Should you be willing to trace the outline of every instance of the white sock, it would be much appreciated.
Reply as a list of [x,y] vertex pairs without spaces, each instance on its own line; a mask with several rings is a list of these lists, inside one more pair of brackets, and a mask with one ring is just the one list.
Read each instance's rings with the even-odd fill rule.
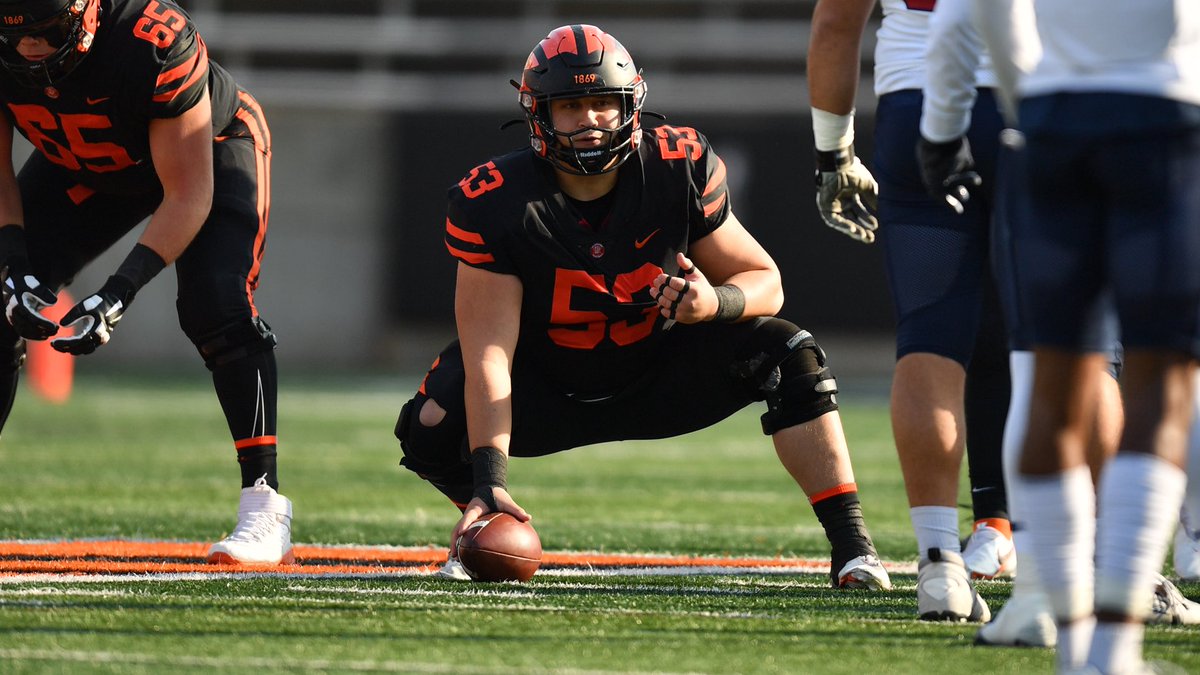
[[1195,406],[1189,435],[1187,469],[1188,481],[1181,513],[1181,521],[1193,535],[1200,533],[1200,371],[1196,377],[1196,387]]
[[1057,474],[1032,476],[1020,474],[1017,478],[1020,485],[1018,493],[1028,514],[1038,514],[1027,522],[1028,543],[1043,589],[1047,594],[1056,619],[1060,627],[1093,615],[1093,596],[1095,529],[1095,496],[1088,467],[1081,465]]
[[1144,627],[1142,623],[1120,623],[1098,622],[1094,630],[1091,649],[1087,657],[1087,664],[1094,667],[1102,673],[1134,672],[1137,666],[1142,662]]
[[1058,624],[1058,639],[1056,649],[1058,672],[1067,672],[1082,668],[1088,662],[1089,654],[1089,645],[1095,642],[1094,633],[1097,623],[1094,616],[1089,615],[1066,625]]
[[1170,537],[1173,532],[1187,477],[1178,467],[1156,456],[1144,453],[1120,452],[1105,467],[1100,480],[1099,513],[1097,525],[1095,606],[1097,612],[1111,612],[1136,620],[1144,619],[1149,614],[1155,579],[1164,562]]
[[1002,461],[1008,501],[1009,516],[1013,526],[1013,539],[1017,561],[1017,573],[1013,581],[1012,595],[1041,592],[1036,569],[1036,561],[1030,552],[1030,545],[1026,519],[1026,498],[1020,489],[1024,486],[1018,475],[1019,461],[1027,430],[1033,383],[1034,353],[1027,351],[1012,351],[1010,355],[1011,394],[1008,414],[1006,418],[1002,443]]
[[930,547],[961,554],[961,544],[959,536],[957,507],[943,506],[910,507],[910,516],[917,540],[919,553],[922,557],[926,557]]

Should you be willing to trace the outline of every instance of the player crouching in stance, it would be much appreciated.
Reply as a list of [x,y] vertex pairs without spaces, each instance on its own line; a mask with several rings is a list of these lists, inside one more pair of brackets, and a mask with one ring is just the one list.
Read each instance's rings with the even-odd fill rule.
[[892,586],[865,527],[835,398],[836,384],[819,345],[808,332],[774,316],[783,302],[780,274],[773,260],[731,212],[724,163],[695,129],[666,126],[643,130],[639,122],[647,86],[624,47],[595,26],[575,25],[554,29],[528,56],[518,98],[529,126],[531,146],[477,166],[450,192],[445,241],[457,261],[456,315],[459,339],[441,353],[414,398],[403,407],[396,430],[405,454],[401,464],[430,482],[464,511],[452,535],[451,559],[442,573],[452,577],[458,570],[452,543],[479,516],[497,510],[530,519],[506,489],[508,456],[533,457],[607,441],[674,437],[710,426],[757,400],[768,402],[762,429],[772,437],[780,460],[809,497],[831,543],[833,586],[878,589]]
[[[210,562],[272,564],[291,560],[291,501],[276,492],[276,410],[275,337],[254,306],[268,217],[270,134],[258,104],[216,63],[208,59],[206,47],[186,13],[170,0],[0,0],[0,154],[11,157],[0,171],[0,253],[6,321],[0,321],[0,428],[11,410],[26,339],[47,340],[61,327],[41,314],[82,268],[148,217],[149,221],[130,254],[102,287],[66,313],[60,324],[76,332],[50,342],[58,351],[82,356],[105,344],[138,291],[169,264],[176,264],[178,322],[209,368],[241,465],[242,488],[237,528],[208,552]],[[11,159],[14,126],[36,148],[15,177]]]

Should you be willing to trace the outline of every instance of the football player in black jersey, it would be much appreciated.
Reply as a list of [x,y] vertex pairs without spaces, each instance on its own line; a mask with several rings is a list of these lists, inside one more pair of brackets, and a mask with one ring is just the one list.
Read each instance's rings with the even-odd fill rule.
[[725,167],[702,134],[688,127],[641,128],[646,85],[625,48],[594,25],[558,27],[536,46],[526,62],[518,97],[530,130],[530,146],[479,165],[450,190],[445,243],[458,262],[456,308],[459,339],[443,351],[412,400],[403,407],[396,431],[404,451],[403,465],[433,484],[462,509],[443,576],[462,578],[465,572],[454,558],[457,536],[482,514],[499,510],[530,519],[506,489],[508,456],[538,456],[605,441],[672,437],[710,426],[757,400],[768,402],[762,429],[773,438],[780,460],[809,497],[832,545],[832,583],[841,587],[890,588],[890,580],[875,551],[864,522],[835,399],[836,384],[812,335],[774,316],[784,301],[776,263],[731,213]]
[[[0,164],[0,254],[6,319],[0,325],[0,425],[11,410],[26,339],[47,340],[60,352],[85,355],[106,343],[140,288],[173,262],[178,281],[178,320],[211,372],[243,473],[238,524],[232,533],[209,549],[211,562],[271,564],[291,561],[291,501],[277,493],[275,337],[254,306],[268,219],[270,134],[258,103],[207,55],[206,46],[184,10],[169,0],[0,0],[0,154],[11,158],[14,127],[35,149],[17,176],[11,162]],[[130,254],[103,286],[69,311],[58,325],[41,314],[82,268],[147,217],[149,221]]]

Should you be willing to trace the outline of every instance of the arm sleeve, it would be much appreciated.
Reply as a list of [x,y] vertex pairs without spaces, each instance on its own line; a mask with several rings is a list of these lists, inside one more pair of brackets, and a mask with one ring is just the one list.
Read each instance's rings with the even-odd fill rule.
[[1041,57],[1042,48],[1036,25],[1036,18],[1031,0],[972,0],[973,18],[991,55],[999,86],[1001,101],[1009,123],[1016,125],[1016,101],[1021,78],[1032,70]]
[[924,92],[920,132],[927,140],[942,143],[964,136],[970,125],[971,112],[976,98],[976,70],[979,65],[984,48],[983,41],[971,23],[971,0],[938,0],[930,21],[930,33],[927,40],[925,69],[927,74]]

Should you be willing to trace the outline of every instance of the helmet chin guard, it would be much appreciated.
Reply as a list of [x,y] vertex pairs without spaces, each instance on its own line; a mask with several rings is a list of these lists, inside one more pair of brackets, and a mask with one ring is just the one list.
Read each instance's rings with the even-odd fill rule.
[[[99,23],[100,8],[98,0],[0,0],[0,64],[20,85],[37,88],[52,86],[75,69],[90,51]],[[17,51],[19,43],[27,37],[44,39],[55,51],[41,60],[28,60]]]
[[[610,35],[591,25],[578,24],[556,28],[532,50],[523,69],[518,98],[529,128],[531,145],[536,155],[564,172],[581,175],[601,174],[617,169],[639,146],[641,134],[640,116],[647,89],[645,82],[626,49]],[[620,120],[615,128],[589,127],[565,132],[555,129],[550,114],[550,101],[554,100],[615,94],[621,101]],[[603,140],[598,146],[578,147],[574,140],[579,134],[601,132]]]

